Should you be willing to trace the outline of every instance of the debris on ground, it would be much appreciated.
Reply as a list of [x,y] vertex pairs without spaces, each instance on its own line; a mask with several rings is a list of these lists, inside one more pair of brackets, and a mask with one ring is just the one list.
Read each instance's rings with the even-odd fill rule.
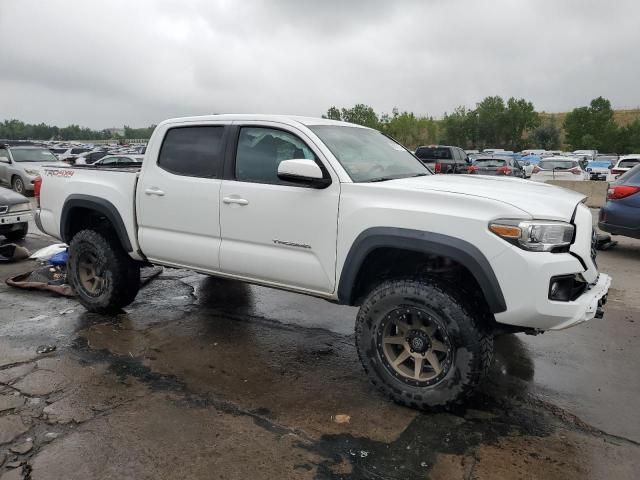
[[54,345],[41,345],[37,347],[36,352],[36,353],[40,354],[44,354],[49,353],[55,351],[57,347]]
[[617,241],[613,241],[610,235],[601,233],[596,235],[596,250],[607,250],[616,246],[618,243]]
[[336,423],[341,424],[349,423],[351,418],[351,416],[344,414],[338,414],[333,417],[333,421]]
[[0,245],[0,263],[8,263],[13,262],[24,259],[29,258],[30,254],[29,250],[21,246],[12,243]]
[[73,297],[75,294],[70,286],[66,282],[66,270],[64,267],[48,265],[35,270],[17,275],[6,280],[6,284],[13,287],[32,290],[43,290],[52,292],[62,296]]
[[58,438],[59,434],[54,432],[48,432],[43,436],[43,440],[48,443]]
[[31,259],[37,260],[42,262],[46,262],[52,257],[60,253],[67,251],[68,246],[62,242],[57,244],[53,244],[38,250],[29,257]]
[[23,455],[29,452],[33,449],[33,441],[30,437],[24,442],[19,444],[11,447],[10,450],[12,453]]

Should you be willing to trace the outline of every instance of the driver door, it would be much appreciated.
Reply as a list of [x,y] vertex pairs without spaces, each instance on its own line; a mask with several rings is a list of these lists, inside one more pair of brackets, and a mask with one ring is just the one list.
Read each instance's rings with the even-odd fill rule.
[[308,290],[325,294],[332,293],[335,287],[336,240],[340,182],[333,176],[331,185],[321,189],[284,181],[278,178],[277,171],[280,161],[292,159],[311,159],[316,161],[327,176],[331,176],[322,163],[322,155],[301,132],[268,121],[236,126],[232,135],[234,146],[231,165],[221,187],[220,219],[222,240],[220,254],[221,271],[225,273],[263,283]]

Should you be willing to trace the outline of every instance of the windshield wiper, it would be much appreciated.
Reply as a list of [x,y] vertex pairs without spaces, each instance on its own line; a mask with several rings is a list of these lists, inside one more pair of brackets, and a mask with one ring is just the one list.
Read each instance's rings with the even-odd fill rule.
[[396,177],[376,177],[366,181],[366,183],[382,182],[385,181],[396,179]]
[[376,177],[366,181],[366,183],[370,183],[381,182],[385,181],[392,180],[407,178],[411,178],[429,175],[426,173],[417,173],[419,174],[415,174],[407,176],[402,176],[380,177]]

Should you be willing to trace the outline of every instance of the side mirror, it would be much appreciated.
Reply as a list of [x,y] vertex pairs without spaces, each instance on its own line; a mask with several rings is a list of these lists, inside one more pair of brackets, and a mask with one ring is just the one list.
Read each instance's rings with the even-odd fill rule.
[[613,165],[612,164],[608,166],[608,169],[611,170],[613,169]]
[[312,160],[303,159],[282,160],[278,166],[278,177],[283,180],[295,183],[299,183],[308,185],[314,188],[325,188],[331,184],[331,179],[323,177],[323,173],[319,166]]
[[526,163],[525,161],[525,166],[530,166],[531,164],[530,160],[529,162],[528,160]]
[[0,162],[3,163],[10,163],[10,161],[8,157],[3,156],[1,157],[0,158]]

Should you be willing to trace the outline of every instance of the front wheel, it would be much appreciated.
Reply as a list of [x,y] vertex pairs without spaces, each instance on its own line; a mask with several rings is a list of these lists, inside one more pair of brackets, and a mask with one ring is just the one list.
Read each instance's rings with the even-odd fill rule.
[[140,266],[130,258],[121,246],[115,234],[106,230],[93,230],[89,229],[78,232],[71,241],[69,250],[68,273],[69,282],[78,296],[80,303],[89,311],[99,313],[117,313],[124,307],[132,303],[136,296],[140,287]]
[[491,362],[493,350],[493,338],[483,321],[485,314],[467,306],[450,287],[437,284],[426,279],[414,280],[389,280],[376,287],[366,298],[359,311],[356,326],[356,341],[359,357],[372,383],[399,404],[422,409],[448,407],[462,402],[472,394],[488,370]]
[[21,177],[17,176],[13,178],[12,185],[13,190],[18,193],[22,195],[25,195],[26,189],[24,183],[24,182]]

